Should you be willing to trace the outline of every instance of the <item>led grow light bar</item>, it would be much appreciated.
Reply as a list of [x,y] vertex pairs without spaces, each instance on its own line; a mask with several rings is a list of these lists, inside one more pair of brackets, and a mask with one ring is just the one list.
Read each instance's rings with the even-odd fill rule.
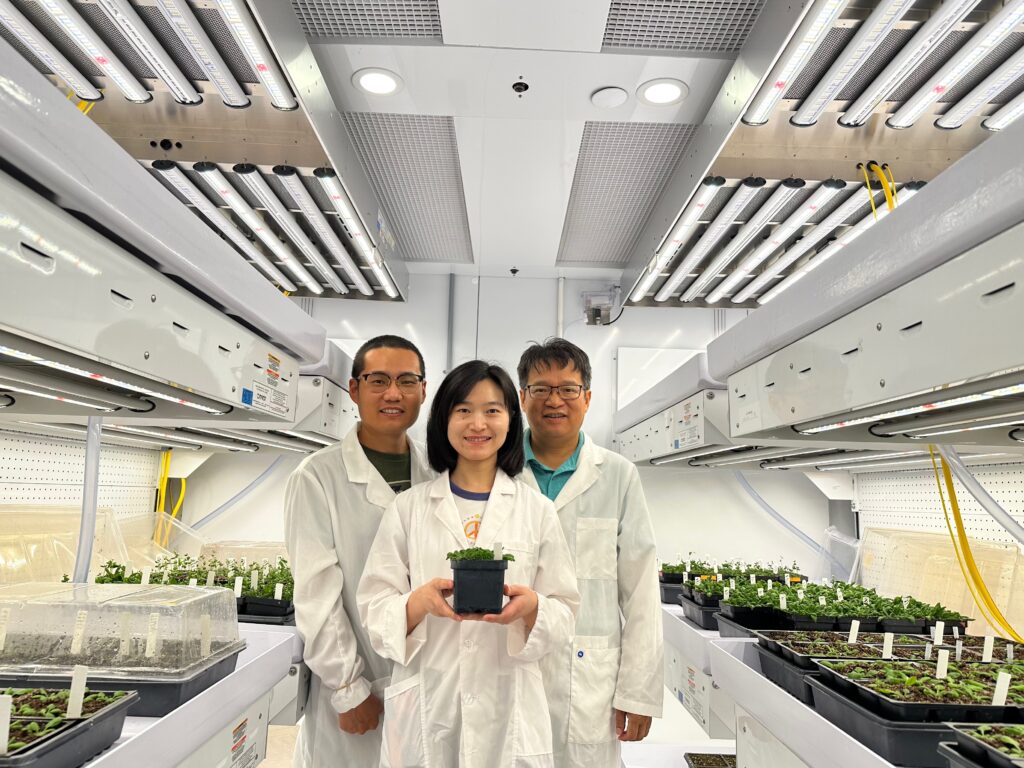
[[798,126],[809,126],[815,124],[821,115],[836,98],[853,76],[875,53],[880,44],[892,30],[905,12],[913,5],[916,0],[882,0],[868,18],[861,24],[853,38],[816,86],[791,119],[791,123]]
[[991,131],[999,131],[1004,129],[1024,114],[1024,93],[1021,93],[1011,101],[996,112],[982,121],[982,127]]
[[668,265],[677,252],[690,238],[698,221],[719,190],[725,183],[725,179],[719,176],[715,177],[708,176],[703,182],[686,206],[669,234],[662,243],[649,265],[646,272],[631,294],[630,299],[634,301],[641,301],[660,275],[661,271]]
[[719,447],[709,446],[708,447],[693,449],[649,460],[652,466],[660,466],[666,464],[729,452],[733,452],[737,450],[737,446],[723,446]]
[[68,0],[37,0],[43,9],[86,55],[122,92],[129,101],[144,103],[152,100],[152,95],[130,72],[98,35],[81,17]]
[[293,430],[272,430],[276,433],[279,433],[324,446],[329,446],[334,444],[338,441],[327,439],[313,432]]
[[0,21],[49,69],[64,81],[74,92],[79,99],[87,101],[95,101],[103,98],[101,92],[28,21],[9,0],[0,0]]
[[1024,74],[1024,48],[1021,48],[952,107],[935,121],[935,126],[946,129],[953,129],[961,127],[965,121],[989,103]]
[[932,11],[931,15],[912,38],[899,52],[886,67],[850,106],[839,120],[840,125],[851,127],[863,125],[881,102],[910,74],[931,51],[935,49],[978,2],[978,0],[947,0]]
[[187,0],[157,0],[157,5],[165,19],[195,60],[205,72],[209,80],[220,94],[224,103],[229,106],[239,108],[249,106],[250,100],[241,86],[231,73],[224,60],[195,16]]
[[220,209],[215,206],[185,175],[171,160],[156,160],[152,166],[214,226],[224,235],[273,281],[286,291],[295,292],[297,288],[264,254],[251,243]]
[[192,167],[200,174],[217,194],[239,217],[246,225],[271,251],[283,264],[293,276],[313,293],[318,295],[323,293],[323,288],[312,276],[298,260],[287,245],[277,238],[259,215],[248,204],[227,180],[215,164],[207,162],[199,162]]
[[208,428],[190,428],[192,431],[215,436],[227,438],[233,440],[243,440],[267,447],[301,453],[313,453],[316,449],[311,446],[298,445],[293,441],[288,441],[281,439],[276,439],[264,433],[254,434],[229,430],[212,429]]
[[822,183],[802,206],[769,234],[768,238],[741,262],[732,273],[721,282],[707,297],[707,303],[715,303],[723,298],[739,283],[798,231],[824,206],[828,204],[837,193],[846,187],[846,181],[831,179]]
[[398,294],[397,288],[362,224],[336,172],[330,168],[319,168],[314,170],[314,177],[317,178],[342,220],[363,260],[370,268],[386,293],[391,298],[396,298]]
[[288,238],[303,252],[327,283],[335,292],[343,294],[348,293],[348,289],[302,229],[292,214],[270,188],[255,165],[244,163],[233,166],[233,170],[255,196],[283,230]]
[[204,447],[212,447],[244,452],[254,452],[258,449],[255,445],[236,442],[231,442],[213,439],[203,435],[186,434],[179,431],[166,431],[150,427],[141,427],[122,425],[104,425],[103,429],[108,429],[115,432],[125,432],[198,445]]
[[244,0],[213,0],[225,21],[230,31],[258,77],[270,95],[273,106],[282,110],[292,110],[297,108],[298,104],[292,93],[283,73],[272,56],[254,20],[246,7]]
[[[123,434],[111,435],[106,426],[101,426],[102,439],[118,444],[153,446],[159,448],[168,447],[179,448],[196,451],[201,450],[201,446],[174,440],[161,440],[132,435]],[[71,433],[83,438],[87,432],[87,427],[74,424],[66,424],[23,422],[16,422],[17,425],[39,429]]]
[[781,182],[766,202],[758,209],[707,267],[688,287],[679,300],[686,302],[697,298],[703,288],[729,264],[769,223],[805,184],[803,180],[788,178]]
[[880,436],[888,436],[903,435],[934,430],[966,431],[1002,426],[1004,422],[1020,419],[1020,423],[1024,424],[1024,404],[1019,401],[988,403],[951,413],[945,412],[922,416],[918,415],[872,426],[871,433]]
[[0,391],[14,392],[26,395],[85,407],[104,412],[115,412],[117,408],[109,404],[75,395],[61,393],[51,389],[29,385],[18,381],[10,380],[0,377]]
[[[902,466],[909,467],[916,465],[931,466],[931,458],[906,457],[887,460],[882,460],[875,462],[866,462],[857,464],[835,465],[825,465],[820,467],[820,471],[839,471],[870,470],[882,467]],[[1012,454],[998,453],[963,455],[962,459],[966,461],[973,461],[981,459],[1004,457],[1008,457]]]
[[[841,235],[831,244],[799,268],[795,270],[774,287],[757,298],[758,304],[764,304],[770,301],[797,282],[855,240],[874,225],[888,216],[891,212],[889,208],[882,206],[875,212],[864,217],[856,224]],[[901,205],[911,198],[924,186],[924,182],[910,182],[898,193]]]
[[347,273],[362,295],[373,296],[373,291],[361,272],[356,266],[341,242],[306,188],[296,169],[289,166],[275,166],[273,171],[285,188],[321,241]]
[[743,210],[754,196],[766,183],[764,179],[759,177],[750,177],[743,180],[735,190],[727,203],[703,233],[699,239],[655,296],[655,300],[661,302],[667,300],[688,275],[725,235]]
[[759,463],[773,458],[792,457],[826,452],[831,449],[817,447],[804,449],[784,448],[758,448],[748,451],[738,452],[733,455],[716,458],[691,460],[691,466],[719,467],[754,462]]
[[122,408],[135,411],[147,411],[152,409],[152,403],[139,399],[135,399],[109,392],[96,392],[94,388],[84,386],[33,371],[25,367],[19,367],[0,364],[0,379],[40,389],[51,391],[74,398],[81,398],[89,402],[101,403],[115,409]]
[[908,451],[886,452],[856,451],[846,454],[830,452],[825,455],[810,458],[786,459],[775,461],[769,461],[761,466],[765,469],[786,469],[812,466],[816,467],[859,463],[875,459],[881,460],[909,456],[922,456],[925,452],[918,450],[906,450]]
[[846,4],[846,0],[817,0],[808,12],[794,36],[793,40],[771,71],[741,119],[744,124],[755,126],[767,123],[776,106],[837,20],[841,11]]
[[176,101],[183,104],[197,104],[202,102],[202,97],[195,89],[177,65],[170,57],[144,23],[128,0],[98,0],[100,7],[121,32],[146,63],[166,85]]
[[923,113],[970,72],[1014,31],[1024,19],[1024,0],[1008,0],[1004,6],[954,54],[928,82],[917,90],[887,121],[888,127],[900,129],[911,127]]

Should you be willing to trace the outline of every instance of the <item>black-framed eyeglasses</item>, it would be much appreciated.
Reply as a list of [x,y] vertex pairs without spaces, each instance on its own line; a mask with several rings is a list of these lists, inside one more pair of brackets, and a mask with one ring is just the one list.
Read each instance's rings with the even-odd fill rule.
[[369,390],[374,393],[382,393],[390,389],[392,382],[396,382],[399,390],[404,393],[410,394],[418,391],[424,379],[422,375],[411,373],[404,373],[395,378],[385,372],[370,372],[362,374],[357,378],[363,381]]
[[574,400],[580,397],[584,389],[583,385],[562,385],[553,387],[549,385],[537,384],[524,387],[533,399],[547,399],[553,391],[557,393],[560,398],[564,400]]

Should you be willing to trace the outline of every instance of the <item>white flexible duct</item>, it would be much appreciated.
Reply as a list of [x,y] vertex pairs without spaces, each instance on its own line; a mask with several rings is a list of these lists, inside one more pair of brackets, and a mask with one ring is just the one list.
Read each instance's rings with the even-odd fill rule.
[[937,445],[940,454],[949,466],[953,475],[971,494],[987,513],[1001,525],[1024,549],[1024,525],[1016,521],[984,488],[962,461],[956,450],[951,446]]

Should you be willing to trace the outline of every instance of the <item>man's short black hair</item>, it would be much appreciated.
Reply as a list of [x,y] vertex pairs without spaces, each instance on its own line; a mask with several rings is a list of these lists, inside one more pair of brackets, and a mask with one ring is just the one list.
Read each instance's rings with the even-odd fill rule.
[[358,379],[363,372],[365,365],[365,357],[368,352],[375,349],[388,348],[402,349],[414,352],[417,356],[420,369],[419,374],[425,378],[426,374],[424,359],[420,351],[414,343],[402,337],[395,335],[382,335],[370,339],[360,346],[353,360],[351,378]]
[[564,339],[557,337],[547,338],[542,344],[534,342],[524,351],[520,359],[517,370],[520,388],[526,388],[531,370],[555,367],[562,368],[571,365],[580,373],[584,390],[591,390],[592,370],[588,355],[579,347]]
[[523,419],[515,386],[510,376],[501,366],[480,360],[472,360],[456,367],[443,379],[434,396],[427,425],[427,452],[430,465],[437,472],[452,471],[456,466],[459,455],[448,439],[448,424],[452,413],[457,405],[465,401],[476,384],[487,379],[493,381],[502,392],[506,409],[509,415],[509,427],[506,439],[497,454],[497,464],[509,477],[514,477],[522,471],[525,460],[523,437]]

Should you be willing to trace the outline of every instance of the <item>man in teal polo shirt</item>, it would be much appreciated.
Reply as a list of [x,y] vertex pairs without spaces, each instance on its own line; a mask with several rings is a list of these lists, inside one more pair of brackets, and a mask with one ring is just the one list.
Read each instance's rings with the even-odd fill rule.
[[518,365],[521,403],[530,427],[524,438],[526,459],[522,477],[553,501],[574,560],[581,601],[572,645],[546,655],[541,661],[552,720],[555,768],[619,768],[621,741],[639,741],[647,735],[653,718],[662,715],[663,661],[661,611],[657,581],[658,562],[652,526],[636,467],[619,455],[599,447],[580,430],[591,399],[591,365],[585,352],[570,342],[556,338],[527,348]]

